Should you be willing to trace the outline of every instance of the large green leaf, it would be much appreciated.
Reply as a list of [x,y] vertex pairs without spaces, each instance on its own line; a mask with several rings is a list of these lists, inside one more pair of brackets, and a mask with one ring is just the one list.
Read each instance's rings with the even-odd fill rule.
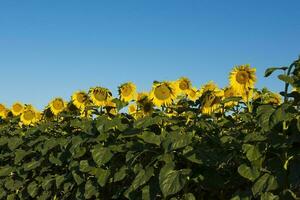
[[8,166],[2,166],[4,167],[0,167],[0,177],[4,177],[8,176],[14,171],[12,167]]
[[84,197],[87,199],[91,199],[89,198],[96,197],[97,195],[97,188],[95,184],[96,183],[94,183],[90,180],[88,180],[85,185],[85,190]]
[[172,163],[167,163],[161,170],[159,176],[159,184],[164,197],[166,197],[170,195],[175,194],[180,191],[182,190],[185,185],[189,174],[190,174],[191,170],[189,169],[174,170],[174,164]]
[[104,164],[105,164],[110,161],[111,157],[112,159],[113,154],[109,148],[101,146],[102,145],[96,145],[91,152],[92,154],[93,159],[98,166],[100,167]]
[[35,181],[31,182],[27,187],[27,191],[29,195],[33,198],[36,197],[36,196],[38,193],[39,186],[38,185]]
[[249,167],[245,164],[243,164],[239,166],[238,169],[239,174],[245,178],[250,179],[248,180],[253,181],[258,178],[260,174],[258,170],[254,167]]
[[272,191],[277,189],[278,187],[278,183],[275,177],[274,176],[267,173],[266,173],[258,179],[256,181],[252,188],[252,191],[254,195],[260,194],[260,193]]

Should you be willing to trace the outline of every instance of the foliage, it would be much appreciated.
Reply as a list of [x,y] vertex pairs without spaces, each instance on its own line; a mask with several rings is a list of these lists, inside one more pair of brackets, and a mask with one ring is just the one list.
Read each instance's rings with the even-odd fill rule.
[[[92,117],[87,117],[89,110],[85,110],[85,116],[75,111],[62,112],[57,116],[46,117],[34,126],[20,126],[19,116],[0,119],[0,199],[173,199],[221,199],[243,200],[250,199],[296,199],[300,197],[300,112],[299,108],[300,68],[300,61],[296,60],[289,68],[274,68],[266,70],[266,77],[278,69],[284,72],[279,77],[285,85],[283,93],[284,103],[276,104],[264,100],[264,94],[271,93],[265,89],[261,91],[251,89],[253,93],[257,92],[260,96],[247,102],[240,97],[225,97],[219,100],[221,111],[209,114],[201,113],[201,107],[207,96],[200,95],[196,102],[184,97],[175,103],[161,108],[155,108],[151,113],[142,116],[125,113],[114,114],[90,107],[93,113]],[[127,104],[115,98],[116,108],[120,110]],[[296,89],[289,93],[289,85]],[[227,107],[228,102],[236,102]]]

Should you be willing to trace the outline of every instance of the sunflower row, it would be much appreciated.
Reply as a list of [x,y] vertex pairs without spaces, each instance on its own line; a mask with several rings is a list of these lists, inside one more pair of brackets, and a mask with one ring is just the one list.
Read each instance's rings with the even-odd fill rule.
[[251,101],[259,99],[265,103],[280,104],[281,100],[280,95],[264,90],[260,92],[254,89],[256,80],[255,69],[247,65],[241,65],[233,68],[229,75],[229,85],[221,89],[212,80],[199,89],[193,87],[191,82],[187,77],[182,77],[175,81],[166,81],[160,82],[154,81],[151,92],[137,92],[136,85],[131,82],[124,83],[118,87],[119,98],[114,98],[110,90],[102,87],[97,87],[91,88],[88,92],[82,91],[78,91],[73,94],[69,103],[60,98],[56,98],[51,101],[41,113],[31,105],[25,105],[19,102],[14,103],[9,110],[4,104],[0,104],[0,118],[4,121],[13,117],[19,117],[20,121],[20,125],[33,125],[42,120],[50,116],[55,117],[59,116],[62,112],[70,112],[75,113],[82,117],[92,117],[94,109],[98,109],[111,115],[117,115],[118,111],[116,103],[116,99],[128,104],[128,113],[136,118],[151,114],[155,109],[166,108],[176,105],[180,100],[185,99],[194,104],[200,100],[199,113],[211,115],[212,113],[225,111],[223,109],[237,105],[237,101],[231,101],[221,104],[222,100],[231,97],[240,97],[249,107]]

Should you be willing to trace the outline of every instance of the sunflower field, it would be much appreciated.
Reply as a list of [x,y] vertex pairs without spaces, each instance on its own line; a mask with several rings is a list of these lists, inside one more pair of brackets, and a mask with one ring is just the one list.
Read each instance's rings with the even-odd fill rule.
[[59,97],[53,99],[43,111],[39,111],[29,104],[16,102],[10,107],[0,103],[0,199],[38,199],[42,200],[81,199],[138,199],[153,200],[157,199],[188,200],[249,200],[253,199],[270,200],[287,200],[300,199],[300,58],[289,66],[268,68],[265,72],[266,78],[275,72],[283,85],[283,91],[277,94],[266,88],[256,89],[256,70],[248,65],[235,66],[229,74],[228,86],[220,89],[212,80],[199,88],[194,87],[186,76],[174,81],[154,81],[150,92],[138,92],[135,84],[131,82],[120,85],[118,89],[119,97],[114,97],[109,89],[100,86],[91,88],[87,91],[76,91],[67,102]]

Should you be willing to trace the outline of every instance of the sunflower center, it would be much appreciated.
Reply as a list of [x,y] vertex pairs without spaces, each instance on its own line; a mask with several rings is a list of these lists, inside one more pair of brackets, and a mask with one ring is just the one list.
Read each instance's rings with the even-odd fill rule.
[[122,96],[123,96],[127,97],[131,95],[132,91],[132,88],[130,86],[126,86],[122,88]]
[[161,100],[165,100],[169,98],[170,98],[171,94],[171,92],[170,88],[165,85],[161,85],[156,88],[155,89],[154,93],[157,99]]
[[249,74],[245,71],[239,71],[236,75],[236,80],[238,83],[243,84],[247,83],[249,79]]
[[77,96],[77,101],[80,103],[84,103],[86,99],[86,95],[85,95],[81,93],[80,92]]
[[106,92],[102,91],[98,91],[100,90],[96,91],[95,90],[94,95],[95,99],[99,101],[103,101],[106,100],[107,96]]
[[16,105],[13,105],[13,110],[16,112],[20,112],[22,109],[23,108],[22,105],[18,104],[14,104]]
[[33,118],[34,120],[35,114],[33,111],[29,110],[28,110],[26,111],[25,111],[24,115],[24,119],[28,121],[31,121]]
[[148,102],[144,104],[143,107],[143,111],[146,112],[146,113],[151,111],[152,109],[152,104],[149,102]]
[[64,105],[62,101],[60,100],[55,100],[53,103],[53,105],[54,109],[59,110],[63,109]]
[[179,84],[179,88],[182,90],[185,90],[189,88],[189,84],[185,81],[181,81]]

